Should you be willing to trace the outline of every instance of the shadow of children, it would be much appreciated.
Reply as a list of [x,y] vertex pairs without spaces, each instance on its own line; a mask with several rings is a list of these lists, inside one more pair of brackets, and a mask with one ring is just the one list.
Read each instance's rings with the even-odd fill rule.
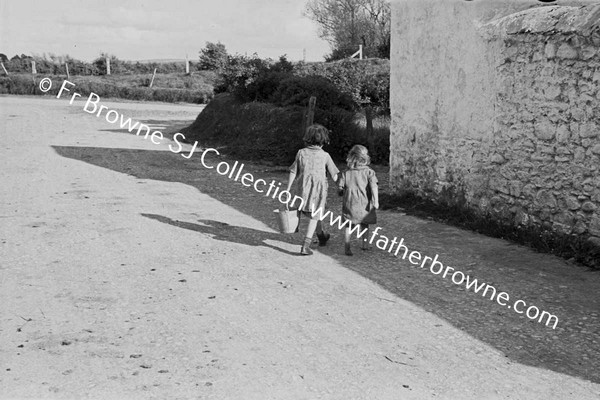
[[181,228],[190,230],[210,235],[213,239],[254,246],[262,246],[274,249],[280,252],[295,256],[301,255],[297,252],[292,252],[274,244],[265,242],[270,241],[289,244],[296,244],[290,240],[291,236],[279,233],[273,233],[249,228],[232,225],[223,222],[212,220],[198,220],[199,223],[194,223],[176,220],[161,215],[141,213],[142,216]]

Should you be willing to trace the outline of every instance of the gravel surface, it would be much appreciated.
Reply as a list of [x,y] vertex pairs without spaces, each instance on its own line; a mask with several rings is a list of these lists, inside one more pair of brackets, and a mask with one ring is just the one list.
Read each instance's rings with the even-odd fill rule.
[[[219,399],[596,399],[600,397],[599,297],[600,274],[507,242],[391,211],[379,212],[381,234],[404,239],[407,246],[486,283],[559,317],[556,330],[541,324],[382,250],[343,255],[342,233],[332,230],[332,241],[309,258],[297,255],[301,236],[277,234],[274,213],[277,202],[201,166],[199,152],[189,160],[169,151],[166,139],[160,146],[83,111],[83,102],[13,96],[0,96],[2,191],[0,206],[0,398],[90,398],[115,399],[178,398]],[[192,121],[200,110],[198,106],[102,102],[112,109],[166,131]],[[244,169],[258,179],[285,181],[285,168],[246,164]],[[340,204],[332,189],[330,208],[339,213]],[[377,169],[381,181],[387,179],[383,169]],[[209,163],[235,160],[208,158]]]

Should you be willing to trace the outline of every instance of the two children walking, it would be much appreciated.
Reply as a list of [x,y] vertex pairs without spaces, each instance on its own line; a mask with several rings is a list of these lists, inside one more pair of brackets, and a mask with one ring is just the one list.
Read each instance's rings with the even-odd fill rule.
[[[319,209],[324,210],[328,189],[327,172],[338,187],[338,194],[343,197],[342,206],[342,216],[352,224],[361,224],[361,230],[367,229],[366,236],[368,238],[368,228],[370,224],[376,223],[376,209],[379,208],[378,199],[377,179],[374,171],[368,167],[370,160],[367,149],[360,145],[355,145],[350,151],[346,160],[348,169],[342,173],[338,170],[329,154],[321,148],[329,142],[329,131],[321,125],[313,124],[307,130],[303,139],[306,147],[298,151],[294,162],[290,168],[287,191],[291,189],[294,182],[297,181],[296,192],[304,201],[298,212],[310,218],[304,240],[300,251],[301,255],[311,255],[310,243],[316,230],[319,245],[324,246],[331,236],[324,231],[322,223],[314,212]],[[350,245],[351,235],[351,226],[347,225],[344,237],[345,255],[353,255]],[[368,242],[363,241],[362,250],[369,250]]]

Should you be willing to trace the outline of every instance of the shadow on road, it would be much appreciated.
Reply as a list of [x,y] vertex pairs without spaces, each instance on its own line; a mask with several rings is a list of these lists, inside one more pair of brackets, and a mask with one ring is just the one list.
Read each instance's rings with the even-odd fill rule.
[[[380,221],[384,231],[402,233],[416,249],[430,255],[438,253],[445,263],[510,293],[515,300],[520,298],[558,315],[561,322],[556,330],[518,314],[464,288],[396,258],[384,251],[356,252],[354,257],[343,256],[342,233],[334,230],[328,246],[317,250],[335,260],[341,265],[377,283],[394,295],[411,302],[504,353],[509,361],[547,369],[600,383],[600,356],[599,281],[596,274],[565,265],[564,261],[504,242],[424,220],[403,216],[398,213],[381,213]],[[183,183],[276,229],[276,222],[271,211],[279,205],[276,201],[202,166],[199,153],[189,160],[168,151],[135,150],[112,148],[54,146],[55,151],[62,156],[139,178]],[[178,227],[212,235],[217,239],[254,246],[274,247],[265,240],[285,242],[297,238],[245,228],[228,226],[217,221],[203,221],[199,224],[187,221],[176,221],[161,215],[141,214],[147,217]],[[248,164],[244,170],[267,181],[285,182],[286,174],[279,168]],[[339,201],[330,184],[329,205],[338,213]],[[215,165],[220,161],[234,162],[225,158],[208,157],[206,162]],[[292,254],[280,248],[275,248],[280,252]],[[453,346],[450,340],[443,345]]]
[[199,224],[176,220],[161,215],[141,213],[141,215],[148,218],[177,227],[211,235],[212,239],[253,246],[264,246],[281,252],[290,255],[299,256],[299,253],[293,253],[280,247],[267,243],[266,240],[277,241],[282,241],[283,235],[249,228],[231,225],[223,222],[211,220],[198,220]]

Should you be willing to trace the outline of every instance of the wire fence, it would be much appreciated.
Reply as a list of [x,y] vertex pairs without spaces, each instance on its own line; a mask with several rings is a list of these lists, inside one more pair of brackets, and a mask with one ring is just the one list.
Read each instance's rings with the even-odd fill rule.
[[137,62],[125,61],[114,58],[99,58],[92,62],[88,62],[72,59],[57,61],[25,56],[21,57],[16,56],[9,60],[7,59],[2,60],[0,73],[7,75],[14,73],[21,73],[65,75],[100,76],[100,75],[121,74],[184,73],[190,73],[198,70],[198,62],[194,62],[187,60],[163,62]]

